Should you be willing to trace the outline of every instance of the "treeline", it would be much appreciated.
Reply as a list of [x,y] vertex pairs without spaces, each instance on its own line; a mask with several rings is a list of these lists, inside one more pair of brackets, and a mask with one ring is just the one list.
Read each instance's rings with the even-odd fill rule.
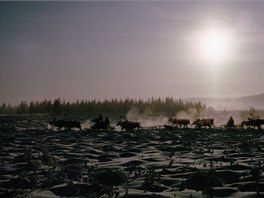
[[133,107],[138,108],[140,112],[144,112],[147,109],[154,113],[159,113],[164,112],[169,113],[173,113],[181,111],[186,111],[189,109],[196,109],[198,112],[206,107],[200,103],[184,102],[180,99],[176,100],[168,97],[164,99],[158,98],[152,98],[147,100],[143,100],[139,99],[137,100],[128,98],[123,100],[121,99],[103,100],[105,101],[95,100],[84,100],[72,102],[67,102],[59,98],[54,100],[32,101],[28,103],[26,101],[22,101],[17,105],[12,105],[4,103],[0,106],[0,114],[33,114],[37,113],[58,114],[66,113],[67,114],[74,114],[97,113],[99,112],[104,113],[126,113]]

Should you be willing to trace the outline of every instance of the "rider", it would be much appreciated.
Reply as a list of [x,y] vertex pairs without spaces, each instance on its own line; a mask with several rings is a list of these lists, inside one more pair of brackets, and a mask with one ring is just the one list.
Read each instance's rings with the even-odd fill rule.
[[97,118],[92,121],[96,124],[98,124],[103,123],[103,119],[101,114],[97,117],[99,118]]

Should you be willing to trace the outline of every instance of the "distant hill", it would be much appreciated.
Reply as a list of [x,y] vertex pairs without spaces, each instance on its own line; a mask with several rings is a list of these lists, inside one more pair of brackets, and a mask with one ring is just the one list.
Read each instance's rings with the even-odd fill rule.
[[196,102],[200,101],[202,103],[208,106],[210,106],[217,110],[229,109],[232,110],[246,110],[250,108],[248,107],[254,107],[255,109],[259,109],[263,110],[264,108],[264,93],[261,94],[248,96],[243,97],[229,98],[222,99],[208,98],[193,98],[185,99],[182,101]]

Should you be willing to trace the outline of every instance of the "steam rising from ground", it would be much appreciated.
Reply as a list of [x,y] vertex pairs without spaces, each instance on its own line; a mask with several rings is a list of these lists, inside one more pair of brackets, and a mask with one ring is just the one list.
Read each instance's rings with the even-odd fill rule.
[[196,118],[204,119],[202,118],[214,118],[214,122],[215,126],[220,126],[226,124],[230,117],[232,116],[236,125],[241,123],[246,118],[241,115],[241,111],[217,111],[211,108],[207,109],[204,109],[199,112],[195,109],[191,109],[186,112],[185,111],[181,111],[176,114],[176,117],[179,118],[186,118],[191,120],[192,123]]
[[94,124],[93,123],[92,121],[88,119],[89,120],[85,120],[81,125],[82,125],[82,128],[86,128],[87,129],[92,128],[90,127]]
[[126,115],[126,119],[128,120],[140,122],[142,127],[149,127],[162,126],[167,123],[168,123],[168,117],[161,114],[158,115],[153,113],[150,108],[146,108],[143,113],[140,113],[139,109],[135,107],[132,107],[128,113]]
[[[198,111],[195,109],[190,109],[187,111],[180,111],[170,115],[163,113],[158,114],[151,111],[151,108],[147,108],[142,112],[136,107],[132,107],[126,115],[126,119],[130,121],[135,121],[140,122],[143,128],[154,127],[160,127],[166,124],[171,124],[169,121],[169,117],[175,117],[179,119],[190,119],[192,124],[195,119],[200,118],[200,119],[207,118],[214,118],[214,123],[216,127],[222,126],[227,123],[228,119],[232,116],[236,125],[239,125],[243,120],[247,120],[248,114],[247,112],[237,111],[229,111],[225,110],[217,111],[212,108],[208,108]],[[113,118],[109,116],[110,121],[110,125],[118,131],[121,130],[120,126],[116,126],[116,123],[123,118],[117,117]],[[94,123],[89,119],[82,122],[82,128],[90,129]]]
[[[214,118],[214,122],[215,126],[219,127],[220,126],[226,124],[230,117],[232,116],[234,120],[236,125],[238,125],[244,120],[248,118],[246,116],[242,116],[241,111],[229,111],[225,110],[221,111],[217,111],[211,108],[207,108],[209,109],[204,109],[200,111],[198,111],[195,109],[190,109],[187,111],[181,111],[177,112],[172,116],[181,119],[190,119],[192,124],[195,119],[200,118],[200,119],[207,118]],[[128,120],[141,122],[141,126],[143,127],[162,126],[169,123],[169,116],[161,114],[157,115],[152,113],[150,108],[145,109],[143,113],[140,112],[138,108],[134,107],[126,114],[127,121]]]

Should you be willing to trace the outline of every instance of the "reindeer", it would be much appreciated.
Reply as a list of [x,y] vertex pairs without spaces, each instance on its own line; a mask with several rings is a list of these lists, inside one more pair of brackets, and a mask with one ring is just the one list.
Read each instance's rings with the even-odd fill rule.
[[125,120],[126,121],[120,121],[115,125],[117,126],[121,126],[122,131],[123,130],[125,129],[126,131],[130,130],[134,130],[136,128],[139,130],[141,128],[140,124],[142,124],[138,122],[134,122]]

